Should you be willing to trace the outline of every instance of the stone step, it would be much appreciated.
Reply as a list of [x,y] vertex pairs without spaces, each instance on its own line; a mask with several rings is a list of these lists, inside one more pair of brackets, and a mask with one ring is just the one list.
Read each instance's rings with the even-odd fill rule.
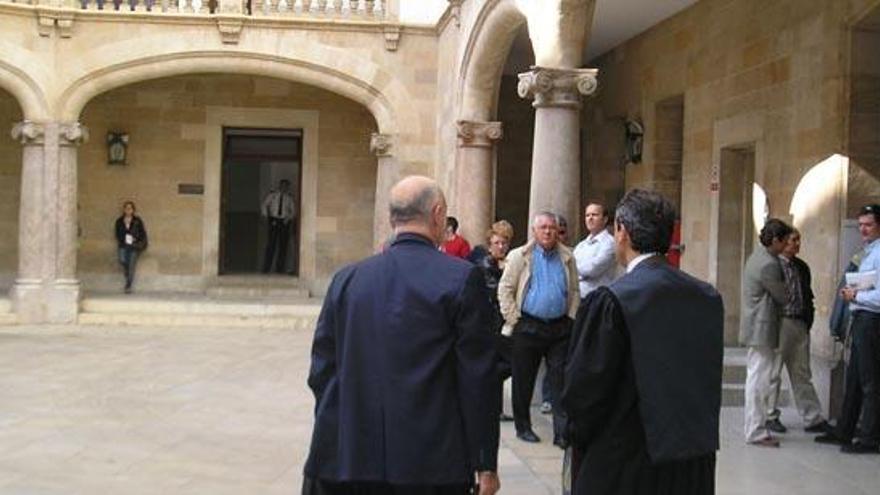
[[113,326],[146,326],[169,327],[202,327],[207,329],[221,327],[271,328],[301,331],[313,331],[317,320],[317,316],[273,316],[198,314],[153,313],[154,314],[90,313],[79,314],[78,323],[82,325]]
[[0,314],[9,313],[13,312],[12,311],[12,306],[11,301],[7,298],[0,298]]
[[747,369],[745,365],[731,364],[725,363],[723,369],[722,382],[725,384],[744,384],[746,379]]
[[320,299],[306,299],[295,301],[271,299],[261,300],[246,298],[242,299],[212,298],[202,294],[171,294],[165,293],[143,294],[118,294],[90,295],[82,300],[78,323],[86,325],[153,326],[180,327],[184,326],[221,327],[287,328],[297,330],[308,330],[313,329],[320,311]]
[[298,301],[307,300],[310,294],[308,289],[302,288],[273,287],[271,286],[257,287],[248,285],[232,285],[228,286],[219,286],[209,287],[206,291],[206,295],[211,298],[218,299],[271,299],[275,301]]
[[317,317],[320,310],[320,299],[305,299],[298,301],[217,299],[199,295],[189,295],[181,294],[173,299],[166,297],[152,297],[148,295],[118,295],[85,297],[81,303],[81,312],[86,313],[123,314],[158,314],[236,316],[263,317],[277,316],[292,317]]
[[[724,352],[724,359],[722,381],[722,407],[742,407],[745,403],[745,396],[744,392],[747,373],[747,349],[738,347],[727,347]],[[782,388],[780,392],[780,407],[786,407],[792,404],[791,396],[787,377],[783,377]]]
[[212,287],[224,287],[237,286],[260,287],[289,288],[297,288],[301,289],[307,287],[306,283],[297,277],[287,275],[265,274],[267,275],[258,274],[254,275],[224,275],[218,276],[212,280],[209,285]]

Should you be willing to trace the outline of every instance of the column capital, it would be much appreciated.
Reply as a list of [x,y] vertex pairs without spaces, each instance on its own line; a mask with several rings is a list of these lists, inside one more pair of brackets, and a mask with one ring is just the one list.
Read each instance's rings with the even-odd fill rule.
[[493,142],[502,138],[503,134],[502,122],[484,122],[478,121],[458,120],[456,123],[458,142],[458,147],[493,147]]
[[393,141],[393,136],[389,134],[377,133],[372,133],[370,143],[370,151],[378,157],[386,157],[392,155]]
[[519,74],[518,94],[522,98],[534,98],[534,107],[565,107],[579,109],[581,105],[581,96],[587,96],[593,94],[598,86],[598,69],[559,69],[533,66],[529,72]]
[[34,146],[43,144],[45,136],[45,126],[42,124],[26,120],[15,124],[14,124],[11,131],[11,137],[24,146]]
[[74,122],[72,123],[68,123],[60,124],[59,129],[59,145],[64,146],[75,147],[80,145],[87,141],[89,137],[89,132],[87,127],[78,122]]

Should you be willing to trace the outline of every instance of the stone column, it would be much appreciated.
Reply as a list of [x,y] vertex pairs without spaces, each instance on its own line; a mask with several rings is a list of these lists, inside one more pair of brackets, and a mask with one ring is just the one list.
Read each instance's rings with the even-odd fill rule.
[[66,123],[58,125],[58,144],[57,181],[54,187],[46,187],[49,194],[54,194],[57,199],[56,221],[57,225],[55,241],[56,251],[55,255],[54,278],[48,288],[47,298],[49,302],[47,314],[49,322],[60,323],[75,322],[79,310],[80,286],[76,274],[78,235],[78,192],[77,160],[78,146],[88,139],[88,129],[78,123]]
[[456,213],[461,226],[460,233],[473,245],[481,244],[485,233],[490,227],[493,220],[494,166],[494,143],[503,136],[502,122],[483,122],[460,120],[457,123],[458,140],[456,174]]
[[378,163],[376,182],[376,187],[373,228],[374,236],[374,249],[379,249],[389,237],[391,233],[389,218],[389,191],[399,178],[399,173],[397,161],[393,154],[393,138],[390,134],[372,133],[370,147],[372,153],[376,155]]
[[519,75],[518,94],[523,98],[533,98],[536,110],[529,208],[530,220],[539,211],[547,210],[565,215],[570,225],[577,225],[580,207],[580,122],[581,96],[591,95],[597,88],[597,69],[555,69],[535,66],[531,71]]
[[12,137],[23,145],[23,150],[19,221],[18,272],[11,294],[15,310],[21,322],[26,323],[42,321],[45,313],[42,266],[44,243],[41,243],[45,210],[42,203],[45,130],[44,125],[28,121],[23,121],[13,126]]

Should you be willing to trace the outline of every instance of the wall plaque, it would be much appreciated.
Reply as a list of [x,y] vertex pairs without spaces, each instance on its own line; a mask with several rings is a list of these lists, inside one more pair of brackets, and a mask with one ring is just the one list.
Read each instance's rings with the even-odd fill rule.
[[178,194],[183,195],[204,195],[204,184],[185,184],[183,183],[178,185]]

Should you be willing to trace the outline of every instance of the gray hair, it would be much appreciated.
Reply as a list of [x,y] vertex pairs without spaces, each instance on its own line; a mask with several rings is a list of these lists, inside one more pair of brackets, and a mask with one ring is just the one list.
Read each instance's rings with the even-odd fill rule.
[[673,233],[676,216],[675,208],[668,200],[658,193],[640,189],[633,189],[626,194],[616,208],[615,221],[618,226],[623,226],[629,235],[632,245],[632,249],[640,253],[655,253],[664,254],[668,251]]
[[431,210],[441,196],[442,192],[438,185],[432,185],[424,188],[416,194],[410,197],[396,199],[392,198],[389,204],[390,222],[392,227],[396,227],[407,224],[414,223],[423,223],[427,224],[430,220]]
[[552,220],[554,224],[559,225],[557,214],[548,210],[543,210],[545,211],[541,211],[534,215],[531,224],[532,227],[536,226],[539,218],[548,218]]

